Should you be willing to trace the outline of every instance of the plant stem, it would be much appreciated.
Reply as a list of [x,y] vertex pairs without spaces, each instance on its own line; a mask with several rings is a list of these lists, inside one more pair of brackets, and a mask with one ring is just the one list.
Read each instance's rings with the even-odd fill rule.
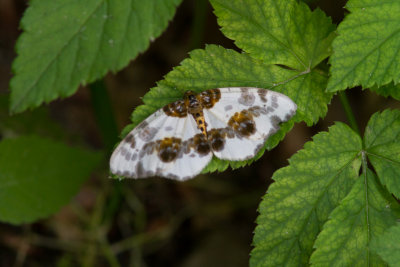
[[[118,140],[118,129],[114,117],[111,103],[104,80],[94,82],[90,86],[91,95],[94,114],[101,134],[105,148],[110,154]],[[120,266],[116,257],[112,252],[106,238],[101,234],[98,233],[98,229],[107,224],[116,214],[123,197],[121,193],[121,185],[119,181],[113,181],[111,194],[103,195],[100,196],[98,202],[101,206],[97,205],[92,218],[91,227],[95,235],[94,242],[96,244],[100,242],[101,251],[107,260],[110,266]],[[96,250],[97,249],[96,245],[91,245],[87,251],[84,263],[89,266],[95,262]],[[104,181],[104,189],[111,184]],[[107,196],[108,200],[104,200]]]
[[348,120],[351,127],[356,133],[360,135],[360,131],[358,127],[357,122],[353,113],[349,102],[346,93],[343,91],[339,93],[339,96]]
[[103,141],[105,147],[107,151],[111,151],[118,140],[118,131],[117,126],[115,121],[111,104],[107,91],[106,87],[102,79],[91,84],[90,85],[91,96],[94,113]]

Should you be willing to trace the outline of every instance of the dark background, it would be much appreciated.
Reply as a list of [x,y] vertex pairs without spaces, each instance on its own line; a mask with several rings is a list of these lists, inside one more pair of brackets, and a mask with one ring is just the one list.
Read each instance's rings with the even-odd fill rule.
[[[274,171],[287,165],[287,159],[297,151],[319,131],[325,130],[336,121],[347,122],[339,99],[336,95],[330,104],[327,116],[310,129],[302,123],[297,125],[275,149],[265,153],[262,158],[250,166],[236,170],[201,175],[187,182],[177,182],[159,178],[116,181],[108,179],[107,159],[85,184],[71,202],[55,215],[32,224],[17,226],[0,223],[0,266],[107,266],[118,263],[123,266],[247,266],[258,206],[270,183]],[[124,69],[117,73],[109,73],[104,80],[111,99],[119,130],[129,123],[129,117],[135,107],[141,104],[141,97],[175,66],[188,56],[188,52],[196,48],[204,48],[204,44],[216,44],[238,50],[231,40],[224,37],[220,31],[211,7],[206,1],[184,0],[165,32],[151,44],[149,49],[141,54]],[[67,135],[93,149],[100,150],[104,148],[92,108],[90,89],[82,87],[72,97],[55,101],[45,107]],[[19,21],[27,5],[26,0],[0,0],[0,94],[8,94],[8,84],[12,76],[11,63],[15,57],[14,46],[20,32]],[[371,114],[388,107],[393,107],[396,103],[356,87],[347,93],[362,132]],[[331,16],[334,23],[338,24],[346,13],[344,7],[345,1],[324,0],[318,1],[308,1],[313,9],[318,6]]]

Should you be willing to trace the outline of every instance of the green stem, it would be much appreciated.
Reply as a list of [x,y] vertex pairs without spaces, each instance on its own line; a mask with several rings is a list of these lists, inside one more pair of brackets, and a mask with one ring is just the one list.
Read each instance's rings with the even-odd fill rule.
[[100,80],[90,84],[91,97],[94,113],[103,141],[105,147],[107,151],[111,151],[114,147],[114,146],[118,141],[118,131],[116,123],[114,118],[113,111],[111,104],[106,87],[103,81]]
[[[93,108],[95,116],[102,138],[105,148],[110,154],[115,145],[119,140],[118,135],[118,130],[116,122],[114,118],[111,102],[105,85],[103,80],[93,82],[90,86],[91,95]],[[111,194],[108,194],[107,199],[104,206],[101,210],[101,214],[98,215],[99,219],[95,221],[98,228],[103,224],[108,223],[114,217],[118,210],[123,197],[121,191],[121,183],[118,181],[107,180],[113,183]],[[110,254],[109,244],[104,243],[102,246],[102,251],[111,266],[120,266],[114,255]],[[89,252],[88,262],[90,263],[91,257],[92,256]],[[108,185],[104,186],[109,186],[109,182]]]
[[[105,85],[103,80],[99,80],[91,84],[90,87],[93,108],[96,119],[103,141],[104,145],[108,152],[112,151],[116,143],[119,141],[118,136],[118,131],[116,122],[114,118],[113,111],[110,99]],[[113,186],[113,191],[109,197],[111,198],[107,202],[107,206],[104,211],[104,215],[103,219],[108,220],[112,219],[119,207],[119,205],[122,199],[121,189],[121,185],[119,181],[114,181]]]
[[360,131],[358,127],[357,122],[353,113],[349,102],[346,93],[343,91],[339,93],[339,96],[348,120],[351,127],[356,133],[360,135]]

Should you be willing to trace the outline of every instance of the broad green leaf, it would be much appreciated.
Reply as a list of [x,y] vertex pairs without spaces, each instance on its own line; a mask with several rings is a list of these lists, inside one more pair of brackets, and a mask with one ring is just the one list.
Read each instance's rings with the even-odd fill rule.
[[92,0],[81,1],[73,0],[60,1],[44,0],[30,1],[30,6],[25,13],[21,23],[23,33],[18,40],[16,48],[18,55],[13,64],[14,77],[11,82],[11,112],[21,112],[28,108],[36,107],[42,103],[51,101],[59,97],[65,97],[74,93],[80,84],[90,83],[102,77],[109,71],[117,71],[124,67],[140,52],[145,50],[151,40],[159,36],[166,27],[181,0],[146,1],[136,0],[122,0],[118,1]]
[[257,221],[253,243],[255,247],[251,253],[250,266],[299,266],[308,264],[308,260],[312,252],[314,241],[323,225],[331,212],[349,192],[358,177],[358,173],[361,162],[359,152],[362,148],[361,139],[346,124],[338,123],[329,129],[329,133],[325,132],[317,134],[312,142],[306,143],[304,149],[295,154],[289,161],[290,165],[275,172],[273,178],[275,182],[270,187],[259,207],[260,214]]
[[86,180],[93,169],[101,161],[102,154],[81,149],[69,147],[64,144],[35,136],[24,136],[14,139],[4,139],[0,141],[0,221],[16,224],[32,222],[40,218],[43,218],[57,211],[61,206],[66,204],[78,190],[82,182]]
[[398,100],[400,100],[400,84],[394,84],[393,82],[389,83],[389,84],[381,86],[374,86],[370,88],[369,89],[382,96],[386,97],[390,96],[395,99]]
[[361,176],[354,185],[351,191],[343,200],[337,208],[331,213],[329,221],[325,224],[315,243],[315,251],[310,260],[313,266],[385,266],[384,262],[377,256],[371,253],[368,248],[370,240],[382,234],[386,229],[395,224],[399,214],[399,204],[385,191],[379,183],[376,176],[368,169]]
[[399,266],[400,260],[400,225],[396,223],[396,225],[392,227],[387,230],[380,236],[373,238],[370,245],[371,250],[375,252],[385,260],[391,266]]
[[[156,87],[151,89],[143,98],[144,105],[138,107],[132,115],[133,125],[129,125],[123,132],[123,136],[136,125],[158,109],[169,103],[182,98],[185,91],[190,90],[200,92],[209,89],[221,87],[247,86],[265,88],[286,94],[297,104],[298,108],[296,115],[291,121],[281,126],[281,130],[267,141],[265,148],[270,149],[276,146],[284,136],[292,127],[294,122],[304,121],[310,126],[327,113],[327,105],[330,101],[332,95],[325,92],[327,77],[315,71],[307,72],[299,72],[280,67],[272,64],[266,64],[262,61],[253,58],[245,53],[240,53],[210,44],[203,50],[196,50],[192,51],[189,58],[184,60],[181,65],[166,75],[164,80],[160,81]],[[236,168],[251,162],[231,162],[214,159],[205,171],[224,170],[229,166]],[[263,149],[253,160],[257,159],[264,153]]]
[[[400,110],[386,110],[372,116],[366,128],[363,146],[359,136],[341,122],[331,127],[329,133],[321,133],[315,136],[313,142],[306,144],[304,149],[300,151],[289,160],[290,165],[277,171],[272,178],[277,182],[272,184],[260,206],[254,240],[255,247],[252,253],[251,262],[252,266],[289,266],[308,265],[313,246],[316,250],[311,257],[311,265],[322,266],[385,266],[381,259],[369,250],[370,241],[380,235],[389,227],[395,224],[400,216],[400,206],[390,193],[398,194],[399,160]],[[377,174],[367,169],[370,162]],[[360,162],[364,168],[362,174],[359,178]],[[387,187],[388,191],[382,185]]]
[[368,158],[377,174],[382,184],[383,184],[387,187],[388,191],[392,193],[399,198],[400,196],[400,147],[400,110],[386,110],[381,113],[375,113],[370,120],[365,131],[365,145]]
[[400,55],[398,51],[400,47],[400,18],[398,15],[400,12],[400,1],[394,0],[387,0],[383,1],[375,0],[349,0],[345,7],[351,12],[340,24],[338,28],[338,36],[333,43],[333,54],[330,59],[331,67],[331,77],[328,84],[328,91],[333,92],[360,85],[365,88],[369,88],[375,85],[381,86],[393,81],[397,84],[400,80]]
[[297,70],[305,70],[312,69],[331,54],[330,44],[335,36],[333,32],[335,28],[330,19],[322,11],[318,9],[311,11],[308,6],[304,3],[293,0],[251,0],[247,1],[237,0],[210,0],[213,6],[219,23],[222,27],[222,32],[229,38],[233,39],[238,47],[249,53],[254,57],[262,60],[268,63],[284,65]]

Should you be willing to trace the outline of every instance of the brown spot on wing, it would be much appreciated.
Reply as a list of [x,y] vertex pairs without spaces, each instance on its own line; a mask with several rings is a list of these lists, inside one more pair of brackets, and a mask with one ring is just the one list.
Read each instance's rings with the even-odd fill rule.
[[183,100],[179,100],[172,103],[168,104],[163,107],[163,110],[167,116],[176,117],[186,117],[188,112],[187,106]]
[[203,108],[211,109],[220,99],[221,97],[221,93],[219,89],[210,89],[212,90],[207,90],[199,94],[200,101]]
[[206,137],[202,134],[196,134],[193,138],[189,139],[191,141],[187,143],[191,149],[192,147],[196,150],[195,151],[201,155],[207,155],[211,150],[210,146]]
[[166,163],[171,162],[177,158],[180,153],[182,146],[181,147],[182,141],[180,138],[170,137],[166,137],[168,138],[165,138],[159,143],[157,147],[158,155],[161,160],[162,161]]
[[242,136],[248,137],[256,132],[256,126],[252,113],[247,110],[242,110],[241,112],[237,112],[229,119],[228,124],[231,127],[239,134]]
[[219,151],[223,149],[225,145],[225,138],[227,137],[225,131],[224,133],[223,129],[211,129],[209,132],[209,141],[214,152],[215,151]]

